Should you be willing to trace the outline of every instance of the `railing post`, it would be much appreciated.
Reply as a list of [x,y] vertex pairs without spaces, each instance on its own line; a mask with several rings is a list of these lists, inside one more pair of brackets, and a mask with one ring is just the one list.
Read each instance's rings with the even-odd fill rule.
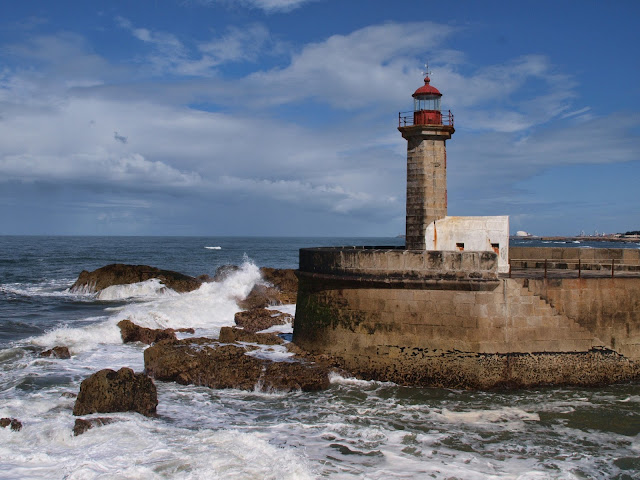
[[579,259],[578,264],[578,278],[581,278],[581,259]]
[[512,270],[511,259],[509,259],[509,278],[512,278]]
[[546,280],[547,276],[547,260],[545,257],[544,266],[544,277]]
[[614,278],[614,267],[615,259],[612,259],[611,266],[611,278]]

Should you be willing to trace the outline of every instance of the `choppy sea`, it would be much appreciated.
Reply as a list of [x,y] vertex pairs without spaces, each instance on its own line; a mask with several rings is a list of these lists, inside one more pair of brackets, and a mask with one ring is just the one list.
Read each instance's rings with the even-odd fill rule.
[[[116,323],[126,317],[147,328],[194,327],[197,335],[217,336],[221,326],[233,325],[237,297],[245,295],[260,280],[258,266],[297,268],[298,248],[325,245],[399,245],[404,240],[389,238],[45,237],[0,237],[0,417],[18,418],[24,426],[20,432],[0,427],[0,479],[46,478],[51,479],[415,479],[640,479],[640,385],[626,384],[594,389],[545,388],[525,391],[483,392],[399,387],[391,384],[334,376],[327,392],[272,394],[231,390],[220,390],[158,382],[158,416],[150,419],[135,413],[106,414],[117,421],[73,437],[73,403],[81,381],[99,369],[129,367],[142,372],[144,345],[122,343]],[[243,267],[223,282],[206,284],[194,292],[179,294],[164,290],[158,281],[112,289],[101,295],[69,293],[68,289],[82,269],[92,270],[111,263],[145,264],[193,275],[213,274],[218,266],[232,263]],[[68,346],[73,358],[66,360],[39,357],[41,350],[58,345]],[[281,308],[294,313],[294,305]]]

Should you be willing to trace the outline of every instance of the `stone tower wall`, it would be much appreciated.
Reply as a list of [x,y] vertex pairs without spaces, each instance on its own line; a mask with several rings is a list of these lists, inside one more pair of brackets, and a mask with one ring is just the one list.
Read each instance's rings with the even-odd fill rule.
[[450,138],[454,127],[439,125],[418,125],[398,128],[407,142],[407,183],[406,216],[406,247],[410,250],[425,250],[425,233],[427,225],[446,216],[447,212],[446,155],[446,140]]
[[406,235],[408,248],[415,250],[425,250],[425,233],[427,225],[446,216],[447,212],[446,187],[446,168],[445,164],[446,152],[444,140],[421,140],[412,136],[408,141],[407,166]]

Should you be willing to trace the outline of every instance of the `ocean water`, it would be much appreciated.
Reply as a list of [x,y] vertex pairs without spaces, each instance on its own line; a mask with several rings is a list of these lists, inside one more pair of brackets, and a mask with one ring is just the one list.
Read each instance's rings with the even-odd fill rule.
[[[150,419],[134,413],[100,414],[116,421],[76,437],[72,435],[74,395],[85,377],[103,368],[143,370],[143,345],[122,343],[116,323],[125,317],[150,328],[194,327],[197,335],[217,336],[221,326],[231,325],[238,310],[235,299],[244,295],[260,280],[258,266],[295,268],[300,247],[327,245],[398,245],[402,239],[340,238],[0,237],[0,417],[17,417],[24,425],[19,433],[0,428],[0,479],[46,478],[51,479],[311,479],[320,478],[343,479],[640,479],[640,386],[628,384],[595,389],[546,388],[527,391],[483,392],[412,388],[334,376],[327,391],[315,393],[264,393],[212,389],[158,382],[158,416]],[[206,284],[197,291],[181,294],[163,290],[157,281],[111,288],[99,295],[68,293],[68,289],[82,269],[91,270],[114,262],[151,265],[192,275],[213,274],[218,266],[232,262],[243,267],[221,283]],[[66,360],[39,357],[40,351],[57,345],[69,346],[73,358]],[[293,313],[295,305],[280,308]]]

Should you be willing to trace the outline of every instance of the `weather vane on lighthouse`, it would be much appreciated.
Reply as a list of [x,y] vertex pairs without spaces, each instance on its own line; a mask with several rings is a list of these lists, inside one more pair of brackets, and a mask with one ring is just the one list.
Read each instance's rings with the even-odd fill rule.
[[428,62],[424,64],[424,69],[422,73],[425,77],[429,77],[432,72],[430,70],[429,72]]

